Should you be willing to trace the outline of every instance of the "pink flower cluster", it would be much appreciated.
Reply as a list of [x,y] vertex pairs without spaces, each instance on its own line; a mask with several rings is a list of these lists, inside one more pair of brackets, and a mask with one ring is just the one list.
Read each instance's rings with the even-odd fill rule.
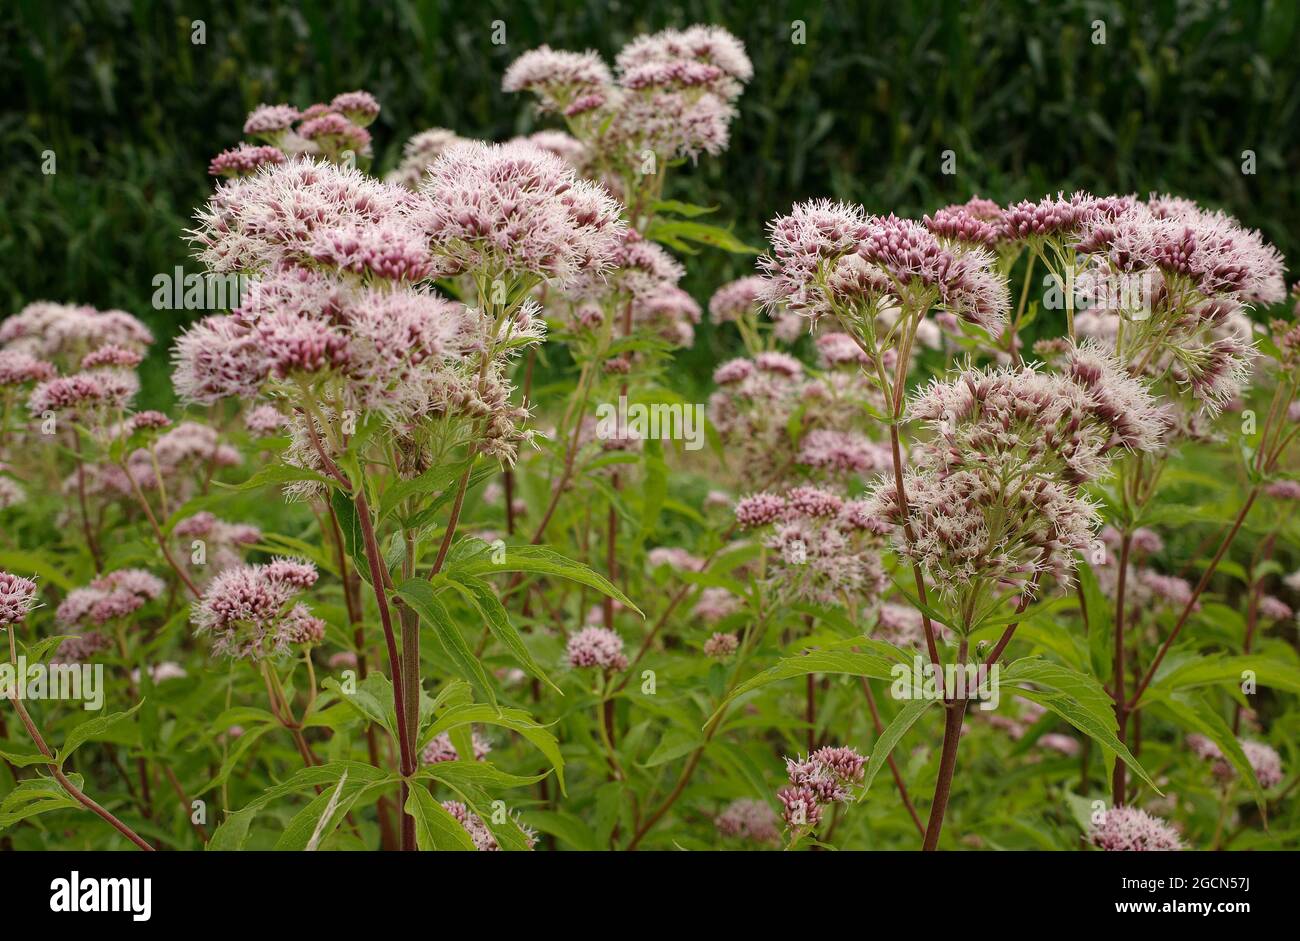
[[857,206],[822,199],[794,205],[791,214],[775,218],[768,227],[772,252],[759,260],[766,279],[761,297],[772,310],[782,305],[815,320],[826,315],[835,316],[849,329],[875,319],[883,308],[903,303],[918,314],[937,307],[969,322],[998,333],[1010,304],[1006,279],[994,270],[993,256],[981,247],[943,241],[920,223],[892,216],[871,216]]
[[[429,741],[422,752],[421,759],[423,764],[433,764],[460,760],[460,755],[451,740],[449,733],[441,733]],[[491,750],[491,745],[476,733],[472,733],[473,761],[484,761]]]
[[780,832],[777,824],[778,818],[770,805],[763,801],[745,798],[732,801],[715,819],[714,823],[718,833],[725,837],[760,844],[774,844],[780,842]]
[[318,574],[313,564],[299,560],[278,558],[267,564],[234,566],[215,576],[191,610],[191,621],[199,635],[212,635],[214,652],[238,659],[260,660],[286,654],[293,645],[317,645],[324,637],[326,623],[312,615],[306,606],[294,599],[315,583]]
[[430,168],[420,190],[424,196],[412,211],[412,222],[444,262],[447,275],[476,270],[488,278],[564,282],[584,274],[595,274],[610,266],[625,229],[618,204],[603,187],[578,178],[570,164],[533,145],[520,143],[495,145],[467,142],[448,147]]
[[[925,421],[933,433],[904,482],[915,539],[906,541],[896,536],[895,547],[929,572],[945,595],[955,599],[985,583],[1024,584],[1036,574],[1051,574],[1061,582],[1070,579],[1077,553],[1090,546],[1098,521],[1097,508],[1079,493],[1080,486],[1104,476],[1117,449],[1149,451],[1159,447],[1166,426],[1164,416],[1143,386],[1095,347],[1073,348],[1063,374],[1045,373],[1029,367],[963,371],[954,381],[935,381],[912,401],[908,414]],[[903,518],[894,480],[881,477],[868,500],[867,513],[901,526]]]
[[36,604],[37,587],[34,581],[0,570],[0,628],[21,623],[29,612]]
[[[496,838],[483,820],[462,802],[449,800],[442,802],[441,806],[459,823],[464,827],[478,851],[497,851],[501,848]],[[536,843],[536,833],[515,819],[513,824],[518,827],[528,848],[532,849]]]
[[613,176],[628,178],[647,149],[664,161],[706,153],[715,155],[727,147],[730,121],[735,117],[734,102],[754,71],[740,41],[717,26],[693,26],[685,30],[672,29],[635,38],[616,57],[617,80],[597,53],[559,51],[543,46],[524,54],[506,70],[502,87],[507,92],[528,91],[536,95],[541,109],[563,115],[581,139],[597,152],[597,162],[613,168]]
[[187,554],[194,540],[200,540],[205,546],[205,563],[197,568],[201,575],[215,574],[242,562],[244,549],[261,541],[261,530],[254,525],[230,523],[220,519],[209,511],[202,511],[178,521],[171,532],[180,543]]
[[739,639],[735,633],[714,632],[708,640],[703,644],[703,651],[706,656],[719,660],[724,660],[735,654],[739,647]]
[[[1251,740],[1241,740],[1240,746],[1261,788],[1266,790],[1278,786],[1285,777],[1280,754],[1272,747],[1264,743]],[[1188,748],[1198,757],[1214,763],[1213,770],[1215,776],[1224,781],[1234,778],[1237,774],[1224,756],[1219,746],[1203,735],[1194,734],[1188,736],[1186,742]]]
[[589,626],[569,636],[566,649],[567,661],[570,666],[577,668],[589,668],[594,667],[609,671],[620,671],[627,668],[628,660],[624,652],[624,643],[621,637],[613,631],[603,627]]
[[380,113],[380,105],[371,93],[360,90],[338,94],[329,104],[317,103],[301,112],[287,104],[261,105],[248,115],[243,129],[245,134],[261,142],[259,146],[243,143],[218,155],[210,164],[209,171],[212,176],[245,176],[264,166],[277,164],[296,156],[320,157],[335,163],[357,158],[368,159],[371,155],[371,136],[367,128]]
[[777,554],[770,560],[768,574],[771,582],[791,599],[807,600],[817,604],[840,605],[848,596],[869,603],[883,592],[888,582],[880,557],[883,542],[880,535],[888,530],[888,524],[872,515],[869,506],[862,500],[845,500],[834,493],[811,486],[799,486],[782,494],[760,493],[744,498],[735,506],[736,522],[745,529],[771,526],[764,543]]
[[851,786],[862,782],[865,772],[866,758],[850,747],[826,747],[815,750],[805,759],[786,758],[787,772],[790,784],[778,791],[776,796],[784,807],[783,818],[789,830],[796,832],[807,831],[816,827],[822,818],[824,804],[849,801],[852,796]]
[[[139,352],[153,343],[153,336],[140,320],[121,310],[98,310],[89,306],[60,304],[42,301],[29,304],[18,313],[0,321],[0,346],[11,352],[24,353],[66,367],[74,367],[89,352],[110,344]],[[33,375],[29,379],[50,377]]]
[[1185,849],[1181,837],[1174,828],[1162,820],[1134,807],[1113,807],[1104,812],[1100,821],[1093,823],[1089,833],[1089,840],[1092,845],[1107,851],[1176,851]]
[[[742,601],[725,588],[713,587],[702,591],[691,612],[693,618],[697,618],[706,624],[713,625],[743,609]],[[718,643],[725,644],[725,640]]]
[[145,570],[137,569],[121,569],[106,574],[94,580],[87,586],[70,591],[56,611],[57,620],[66,626],[101,627],[111,621],[130,615],[161,594],[165,586],[163,581]]

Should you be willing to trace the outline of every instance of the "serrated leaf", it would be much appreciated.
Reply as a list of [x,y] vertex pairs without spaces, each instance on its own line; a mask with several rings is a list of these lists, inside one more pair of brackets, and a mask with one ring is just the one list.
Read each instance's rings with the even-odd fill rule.
[[429,582],[421,578],[410,578],[397,587],[396,593],[408,603],[420,616],[421,620],[431,628],[460,676],[469,681],[495,704],[496,700],[495,688],[479,660],[469,646]]
[[453,576],[448,579],[480,614],[492,635],[505,646],[526,671],[549,686],[559,694],[564,695],[537,663],[526,646],[518,629],[511,623],[509,615],[489,583],[481,579],[464,576]]
[[242,492],[273,484],[280,484],[304,481],[319,483],[335,489],[339,488],[339,483],[334,479],[308,469],[285,464],[276,464],[261,468],[246,480],[238,484],[230,484],[213,480],[214,485],[228,492]]
[[893,749],[907,732],[926,711],[940,701],[931,697],[909,700],[877,738],[866,768],[860,800],[865,796],[875,777],[886,762]]
[[562,794],[565,790],[564,760],[555,737],[521,710],[471,703],[452,706],[425,729],[418,744],[421,749],[438,734],[471,723],[480,723],[500,726],[519,733],[543,754],[553,765]]
[[63,745],[58,752],[55,762],[61,767],[68,757],[76,751],[81,745],[106,732],[115,725],[135,714],[144,705],[142,701],[128,710],[94,718],[76,725],[66,736]]
[[474,851],[476,848],[466,829],[445,809],[441,806],[423,786],[412,786],[409,792],[404,810],[415,819],[417,847],[424,851],[444,850],[453,851]]
[[631,610],[644,616],[638,607],[619,589],[602,576],[582,564],[540,546],[507,547],[504,551],[490,554],[485,552],[458,564],[456,574],[479,576],[515,572],[556,576],[585,585],[613,598]]
[[[739,696],[772,683],[812,673],[828,673],[852,675],[880,679],[893,679],[893,668],[900,661],[877,654],[837,650],[815,650],[803,655],[782,659],[777,664],[737,686],[727,697],[715,712],[714,717]],[[865,645],[860,638],[856,643]]]

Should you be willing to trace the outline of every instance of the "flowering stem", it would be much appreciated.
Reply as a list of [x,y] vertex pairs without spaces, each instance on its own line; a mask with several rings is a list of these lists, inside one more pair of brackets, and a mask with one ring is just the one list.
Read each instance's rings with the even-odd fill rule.
[[[901,799],[905,807],[917,828],[919,834],[924,838],[926,833],[926,827],[922,822],[909,795],[895,759],[891,753],[886,759]],[[865,694],[876,731],[877,736],[883,734],[884,728],[869,681],[866,677],[859,677],[861,686]]]
[[[1117,724],[1117,736],[1121,744],[1126,744],[1128,715],[1125,697],[1125,598],[1128,563],[1132,540],[1132,532],[1126,527],[1122,535],[1116,596],[1116,608],[1114,634],[1114,662],[1113,666],[1114,686],[1113,694]],[[1126,764],[1121,760],[1116,760],[1112,780],[1112,806],[1119,807],[1125,803],[1126,785]]]
[[[419,620],[418,613],[405,604],[398,608],[401,628],[402,650],[402,687],[406,715],[416,718],[419,714],[419,696],[421,688]],[[414,577],[416,541],[414,532],[407,530],[404,535],[406,549],[402,572],[406,578]],[[403,850],[416,851],[418,847],[415,837],[415,822],[412,816],[404,815],[402,819],[401,845]],[[417,745],[418,719],[409,723],[406,731],[408,752],[413,756]],[[448,530],[449,535],[454,527],[453,523]]]
[[387,573],[384,569],[363,484],[354,488],[347,477],[325,451],[315,426],[315,416],[308,415],[305,422],[311,441],[328,473],[336,479],[342,489],[352,495],[363,538],[364,549],[387,646],[390,673],[392,678],[400,760],[400,771],[403,777],[402,792],[403,831],[404,836],[409,822],[413,828],[413,822],[405,810],[407,787],[405,778],[414,773],[403,690],[403,679],[386,591]]
[[99,546],[91,527],[85,485],[84,464],[79,436],[74,428],[73,433],[73,449],[77,458],[77,491],[79,507],[83,530],[94,565],[97,574],[103,571],[103,562]]
[[154,533],[162,554],[172,569],[194,598],[200,597],[201,593],[193,581],[175,560],[167,545],[165,537],[150,506],[139,485],[126,466],[122,464],[122,469],[131,482],[133,491],[144,512],[149,523]]
[[[363,680],[368,674],[368,666],[361,603],[356,577],[352,573],[340,525],[332,504],[327,505],[349,621],[354,631],[353,638],[357,651],[357,675]],[[385,849],[393,849],[397,844],[391,824],[389,798],[381,796],[377,803],[378,818],[381,838],[381,846]],[[373,723],[365,723],[365,731],[368,757],[372,766],[383,769]]]
[[[1012,639],[1021,621],[1017,620],[1009,625],[1004,631],[985,661],[985,666],[992,666],[999,658]],[[1027,589],[1023,591],[1017,604],[1016,614],[1022,614],[1027,607],[1041,577],[1041,570],[1032,577]]]
[[1034,268],[1037,260],[1037,253],[1030,252],[1027,259],[1025,275],[1021,293],[1013,321],[1007,331],[1008,345],[1008,352],[1015,365],[1019,366],[1022,361],[1019,353],[1017,339],[1018,330],[1026,307]]
[[[434,563],[429,574],[430,579],[437,575],[441,570],[446,558],[460,518],[471,472],[471,467],[467,467],[460,480],[448,523]],[[474,452],[471,448],[470,456],[471,462]]]
[[[552,489],[551,498],[540,522],[530,542],[533,545],[538,545],[544,537],[546,529],[557,508],[562,495],[572,475],[578,447],[578,443],[581,427],[580,423],[574,427],[566,448],[562,472]],[[586,362],[583,366],[579,381],[580,393],[578,397],[577,414],[581,415],[585,409],[590,390],[591,362]],[[572,411],[566,414],[565,426]]]
[[[945,701],[945,726],[939,770],[922,849],[926,851],[936,851],[950,794],[956,763],[957,754],[966,705],[965,698],[954,697]],[[966,658],[968,641],[963,635],[958,653],[957,664],[963,664]]]
[[1249,493],[1246,500],[1229,530],[1195,588],[1173,628],[1160,648],[1134,692],[1127,705],[1129,711],[1136,709],[1142,695],[1152,680],[1160,664],[1185,624],[1231,543],[1244,522],[1260,491],[1260,487],[1257,483]]
[[33,742],[42,754],[48,759],[47,766],[51,773],[63,788],[71,797],[96,814],[116,829],[120,833],[143,851],[154,851],[154,847],[145,841],[128,826],[75,786],[63,772],[58,763],[54,761],[54,755],[31,719],[15,691],[10,697],[21,720]]

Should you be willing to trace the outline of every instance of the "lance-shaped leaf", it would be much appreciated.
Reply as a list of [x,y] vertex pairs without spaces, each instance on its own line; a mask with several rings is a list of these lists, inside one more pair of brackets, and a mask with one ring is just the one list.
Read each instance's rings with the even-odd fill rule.
[[418,612],[422,621],[432,629],[459,675],[475,686],[495,705],[496,699],[495,690],[481,663],[470,648],[429,582],[421,578],[410,578],[397,587],[397,594]]

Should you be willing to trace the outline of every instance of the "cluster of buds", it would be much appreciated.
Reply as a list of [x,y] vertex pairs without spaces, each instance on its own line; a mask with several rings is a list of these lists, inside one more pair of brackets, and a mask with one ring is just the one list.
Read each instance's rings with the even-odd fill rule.
[[502,81],[505,92],[533,92],[542,111],[562,115],[571,133],[588,149],[593,165],[616,192],[629,194],[639,189],[638,178],[657,173],[655,166],[645,167],[648,152],[660,165],[684,157],[696,158],[702,153],[717,155],[728,146],[730,124],[736,113],[734,103],[754,71],[741,42],[725,30],[715,26],[693,26],[683,30],[670,29],[636,38],[618,53],[613,73],[597,53],[559,51],[543,46],[519,57],[507,70]]
[[[1075,554],[1090,547],[1099,521],[1096,507],[1079,493],[1082,486],[1105,476],[1117,452],[1155,450],[1161,443],[1167,420],[1144,387],[1096,347],[1071,348],[1063,373],[1046,373],[1033,368],[967,369],[952,381],[933,383],[912,401],[909,414],[924,421],[932,433],[903,482],[908,506],[901,505],[895,480],[881,477],[868,500],[868,512],[897,526],[895,546],[934,579],[942,595],[968,613],[992,596],[980,597],[989,590],[1031,591],[1042,574],[1067,583],[1075,565]],[[910,522],[911,538],[901,535],[905,522]]]
[[840,802],[848,802],[853,796],[852,788],[863,781],[867,759],[852,748],[826,746],[812,752],[807,758],[799,759],[787,758],[786,763],[789,785],[779,790],[776,795],[783,807],[783,818],[788,828],[795,834],[811,831],[821,822],[824,805]]
[[618,634],[606,628],[595,626],[588,626],[569,636],[566,648],[566,658],[569,665],[574,668],[596,668],[606,672],[617,672],[627,669],[628,659],[624,652],[624,642]]
[[287,104],[261,105],[248,114],[243,132],[256,143],[243,142],[217,155],[209,164],[209,175],[224,177],[242,177],[251,175],[264,166],[277,165],[299,156],[317,157],[335,163],[368,162],[372,155],[371,136],[367,128],[380,113],[380,105],[371,93],[360,90],[338,94],[330,103],[317,103],[301,111]]
[[1093,846],[1106,851],[1176,851],[1185,849],[1181,836],[1172,826],[1140,809],[1132,807],[1115,807],[1107,810],[1091,826],[1088,839]]
[[[1280,754],[1275,749],[1264,743],[1251,740],[1241,740],[1240,746],[1261,788],[1268,789],[1275,787],[1282,782],[1285,776]],[[1212,774],[1221,781],[1226,782],[1236,777],[1236,772],[1224,756],[1218,745],[1202,735],[1196,734],[1187,737],[1186,746],[1198,757],[1213,763]]]
[[316,583],[317,571],[311,563],[293,559],[278,558],[264,565],[242,565],[227,569],[214,577],[192,609],[190,618],[197,634],[212,636],[214,652],[234,658],[258,661],[285,655],[293,648],[315,646],[323,640],[326,626],[322,620],[313,616],[306,605],[296,600],[300,594]]
[[734,512],[741,529],[765,529],[765,545],[774,552],[766,573],[770,584],[785,598],[838,606],[850,597],[867,606],[880,597],[889,582],[881,562],[882,536],[890,526],[872,514],[864,500],[845,500],[832,492],[809,486],[800,486],[780,494],[764,492],[740,499]]
[[763,801],[747,798],[733,800],[715,819],[714,824],[719,834],[726,838],[746,841],[757,844],[770,845],[780,842],[780,833],[777,816],[770,805]]

